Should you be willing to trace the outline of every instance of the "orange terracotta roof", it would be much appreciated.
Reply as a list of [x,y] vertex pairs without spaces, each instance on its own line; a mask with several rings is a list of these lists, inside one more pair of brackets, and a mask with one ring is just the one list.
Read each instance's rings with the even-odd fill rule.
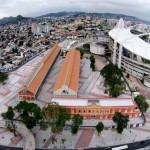
[[78,92],[79,79],[80,63],[80,52],[75,49],[71,49],[67,54],[67,55],[64,61],[59,74],[56,82],[54,86],[54,91],[59,89],[64,85],[68,86],[68,88],[69,88],[77,92]]
[[20,92],[26,88],[26,91],[33,93],[35,96],[44,79],[47,73],[51,67],[55,59],[60,51],[61,47],[60,49],[60,46],[56,45],[58,46],[55,46],[52,48],[51,49],[46,55],[43,59],[41,63],[39,65],[37,69],[34,74],[35,75],[32,75],[26,83],[20,90]]

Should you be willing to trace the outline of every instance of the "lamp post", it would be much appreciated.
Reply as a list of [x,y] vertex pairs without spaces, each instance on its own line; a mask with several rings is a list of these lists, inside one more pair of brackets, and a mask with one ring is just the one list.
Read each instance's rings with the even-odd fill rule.
[[135,142],[135,137],[136,139],[137,133],[134,137],[133,142]]

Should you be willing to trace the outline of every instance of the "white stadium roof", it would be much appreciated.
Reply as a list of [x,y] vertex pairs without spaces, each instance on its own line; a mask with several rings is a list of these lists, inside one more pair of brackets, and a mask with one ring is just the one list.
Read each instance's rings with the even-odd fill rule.
[[137,36],[139,35],[135,35],[130,32],[130,29],[125,26],[123,19],[120,19],[120,20],[116,26],[109,32],[109,36],[115,40],[113,41],[115,41],[122,45],[123,47],[127,49],[133,53],[138,55],[146,59],[150,60],[150,44],[144,41],[139,37]]
[[120,99],[122,98],[118,99],[120,98],[114,99],[86,99],[72,98],[68,99],[70,98],[52,98],[52,101],[50,102],[56,102],[61,106],[87,106],[92,103],[96,103],[98,105],[107,107],[114,106],[114,107],[117,106],[133,106],[135,105],[132,99]]

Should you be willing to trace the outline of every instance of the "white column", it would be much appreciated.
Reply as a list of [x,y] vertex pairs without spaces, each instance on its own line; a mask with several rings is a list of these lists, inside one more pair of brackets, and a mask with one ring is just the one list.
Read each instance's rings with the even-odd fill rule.
[[121,62],[122,50],[122,45],[120,43],[119,47],[119,51],[118,64],[118,68],[121,68]]
[[112,59],[114,65],[115,63],[116,65],[116,54],[117,42],[114,41],[113,56],[113,61]]

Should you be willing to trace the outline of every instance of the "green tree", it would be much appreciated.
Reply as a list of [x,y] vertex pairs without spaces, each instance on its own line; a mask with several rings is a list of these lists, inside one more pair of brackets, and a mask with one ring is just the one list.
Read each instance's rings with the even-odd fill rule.
[[91,55],[90,58],[91,64],[90,65],[90,69],[91,67],[94,72],[95,70],[95,59],[93,55]]
[[56,103],[50,103],[45,109],[44,107],[45,116],[45,120],[51,127],[53,132],[57,132],[56,131],[61,129],[65,126],[65,122],[70,120],[70,115],[67,111],[66,108],[64,108],[60,106]]
[[127,115],[125,115],[120,112],[115,112],[114,117],[113,115],[113,120],[117,125],[117,132],[121,134],[123,132],[124,128],[127,128],[127,125],[129,121],[129,116]]
[[98,123],[95,127],[99,135],[100,132],[101,134],[101,132],[104,128],[104,124],[102,122],[98,122]]
[[0,83],[2,83],[8,79],[8,74],[4,72],[0,72]]
[[12,107],[10,106],[9,105],[7,112],[3,113],[2,112],[2,117],[4,117],[6,119],[12,120],[14,118],[15,114]]
[[[116,97],[124,93],[125,88],[125,84],[123,83],[119,84],[116,84],[110,88],[109,89],[109,95],[112,97]],[[122,80],[122,82],[123,82],[123,81]]]
[[83,48],[89,50],[90,48],[90,44],[87,43],[83,45]]
[[19,41],[18,46],[20,46],[18,47],[23,46],[24,41],[20,40],[22,41]]
[[12,52],[14,53],[18,53],[18,49],[16,48],[12,48]]
[[40,124],[40,123],[43,118],[42,110],[41,109],[38,105],[33,103],[29,103],[26,101],[20,101],[18,105],[15,108],[16,111],[20,112],[20,118],[21,122],[25,124],[29,129],[33,128],[33,127],[37,125],[35,124]]
[[109,88],[109,95],[113,97],[116,97],[124,93],[125,88],[126,86],[125,87],[125,82],[122,77],[123,77],[123,73],[122,73],[121,69],[120,69],[115,65],[114,65],[111,63],[107,65],[100,71],[102,72],[100,72],[103,77],[104,77],[105,83]]
[[78,131],[79,126],[83,124],[83,116],[82,116],[78,114],[77,114],[73,116],[72,119],[72,131],[70,131],[74,134],[76,134]]
[[139,107],[141,111],[146,112],[149,106],[149,105],[146,100],[146,99],[143,95],[139,95],[137,96],[136,96],[134,100],[135,100],[135,101]]
[[83,30],[84,28],[82,26],[78,26],[77,30]]

